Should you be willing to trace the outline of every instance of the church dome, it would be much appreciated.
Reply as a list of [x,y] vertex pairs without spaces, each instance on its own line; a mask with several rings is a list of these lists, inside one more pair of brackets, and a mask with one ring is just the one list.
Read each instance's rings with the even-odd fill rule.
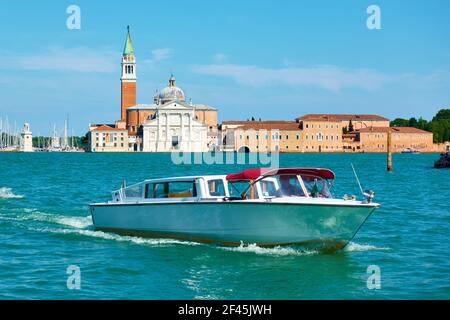
[[163,88],[160,92],[159,97],[162,104],[166,103],[167,102],[175,100],[184,102],[185,100],[185,95],[182,89],[176,86],[175,81],[176,83],[176,78],[172,75],[169,80],[169,83],[167,87]]

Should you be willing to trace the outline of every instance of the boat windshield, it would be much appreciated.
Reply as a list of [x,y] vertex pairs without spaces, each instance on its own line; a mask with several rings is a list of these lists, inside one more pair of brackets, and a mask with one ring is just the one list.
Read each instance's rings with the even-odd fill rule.
[[251,184],[250,181],[228,181],[230,197],[234,198],[251,199],[258,199],[255,185]]
[[272,176],[264,178],[259,181],[263,197],[298,197],[305,196],[301,183],[298,176],[291,174],[281,175]]
[[[310,175],[303,175],[287,174],[285,175],[277,175],[264,178],[259,181],[260,186],[263,197],[274,197],[278,198],[287,197],[305,197],[305,191],[307,192],[309,197],[322,198],[332,198],[332,197],[327,180],[321,178],[321,177]],[[302,183],[304,185],[303,189]]]
[[301,175],[302,180],[304,184],[309,196],[311,197],[318,198],[332,198],[332,195],[330,191],[330,187],[328,181],[320,177],[312,175]]

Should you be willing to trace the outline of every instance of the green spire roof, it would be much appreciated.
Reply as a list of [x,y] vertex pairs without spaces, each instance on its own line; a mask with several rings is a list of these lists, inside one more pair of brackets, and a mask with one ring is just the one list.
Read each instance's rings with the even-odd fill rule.
[[130,28],[128,25],[127,30],[128,30],[127,37],[124,49],[123,55],[132,55],[134,54],[134,50],[132,44],[130,32]]

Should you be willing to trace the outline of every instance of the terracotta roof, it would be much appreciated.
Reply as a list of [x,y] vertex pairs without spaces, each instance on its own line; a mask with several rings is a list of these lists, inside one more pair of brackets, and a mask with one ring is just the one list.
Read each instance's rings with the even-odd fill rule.
[[93,131],[127,131],[127,129],[121,129],[106,125],[100,125],[100,126],[92,130]]
[[307,114],[303,116],[296,119],[297,120],[321,121],[351,121],[349,120],[356,121],[389,121],[389,119],[378,115],[362,114]]
[[392,133],[406,133],[427,134],[432,134],[432,132],[425,131],[417,128],[411,127],[389,127],[391,128],[385,127],[368,127],[366,128],[362,128],[357,131],[368,133],[372,132],[379,133],[387,133],[389,129]]
[[275,129],[284,130],[300,130],[299,127],[299,123],[292,121],[285,121],[281,122],[271,121],[248,121],[243,124],[236,129],[245,130],[259,130],[263,129],[268,130],[277,130]]
[[296,121],[277,120],[259,121],[258,120],[252,121],[234,120],[231,120],[227,121],[223,121],[222,124],[227,125],[242,125],[258,123],[271,124],[280,124],[289,123],[293,123]]

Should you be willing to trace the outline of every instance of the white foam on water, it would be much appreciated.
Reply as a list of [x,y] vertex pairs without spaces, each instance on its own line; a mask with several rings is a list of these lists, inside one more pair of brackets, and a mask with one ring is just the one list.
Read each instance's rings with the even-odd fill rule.
[[342,250],[345,252],[360,252],[365,251],[390,250],[390,248],[384,247],[377,247],[373,245],[365,244],[360,244],[352,242],[349,242],[345,248]]
[[91,216],[81,217],[56,216],[58,217],[55,217],[54,222],[58,223],[59,224],[68,226],[80,229],[83,229],[93,224]]
[[85,229],[73,229],[43,228],[41,229],[30,229],[35,231],[48,233],[67,234],[78,235],[96,238],[121,242],[129,242],[140,245],[160,246],[169,245],[182,245],[195,246],[202,245],[199,243],[186,241],[182,241],[174,239],[145,238],[128,236],[121,236],[121,235]]
[[53,223],[80,229],[83,229],[93,224],[91,216],[67,216],[55,214],[50,214],[41,212],[35,209],[24,209],[25,214],[16,217],[18,221],[26,221],[31,220],[36,221]]
[[316,254],[319,252],[315,250],[301,250],[290,247],[284,247],[278,246],[271,248],[264,248],[260,247],[256,244],[251,244],[245,245],[242,243],[237,247],[221,247],[221,249],[228,251],[246,253],[252,253],[260,255],[283,256],[303,256]]
[[189,289],[194,291],[198,293],[199,291],[200,293],[200,287],[198,283],[199,282],[198,280],[188,279],[183,279],[181,282]]
[[1,188],[0,189],[0,199],[20,199],[25,197],[22,195],[17,195],[13,193],[11,188],[3,187]]

